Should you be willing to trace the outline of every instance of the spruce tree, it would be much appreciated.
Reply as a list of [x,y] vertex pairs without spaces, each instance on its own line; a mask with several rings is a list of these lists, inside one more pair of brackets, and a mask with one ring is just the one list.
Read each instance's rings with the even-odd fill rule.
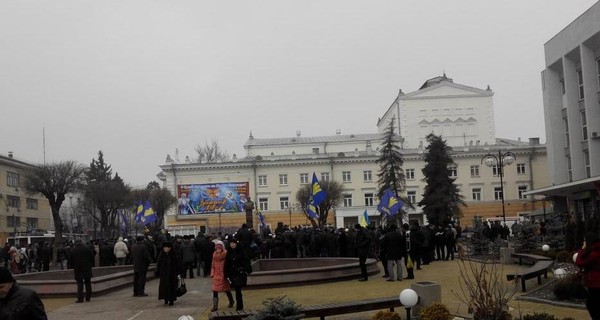
[[444,224],[448,222],[453,218],[459,218],[462,214],[460,206],[465,204],[455,183],[455,179],[450,177],[450,167],[454,162],[450,155],[450,149],[442,138],[432,133],[426,137],[428,144],[424,159],[425,165],[422,170],[426,184],[423,197],[419,203],[429,222],[435,224]]
[[[375,162],[381,166],[378,173],[378,197],[381,198],[386,189],[390,189],[408,206],[412,208],[414,206],[406,198],[403,194],[405,187],[405,176],[403,168],[403,158],[400,151],[399,140],[400,136],[395,133],[394,120],[393,117],[384,134],[380,156]],[[400,219],[404,213],[403,209],[399,214]]]

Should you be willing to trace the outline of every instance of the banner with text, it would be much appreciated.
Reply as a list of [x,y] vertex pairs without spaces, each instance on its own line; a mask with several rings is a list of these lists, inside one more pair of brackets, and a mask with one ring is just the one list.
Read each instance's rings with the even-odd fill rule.
[[178,214],[186,215],[210,213],[244,212],[243,206],[249,195],[249,182],[234,182],[232,183],[191,184],[187,185],[178,185]]

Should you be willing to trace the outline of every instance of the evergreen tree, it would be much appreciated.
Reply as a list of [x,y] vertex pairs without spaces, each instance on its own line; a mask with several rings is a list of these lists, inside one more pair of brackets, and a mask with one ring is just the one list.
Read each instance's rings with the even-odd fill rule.
[[[381,166],[378,173],[378,196],[380,200],[386,189],[391,189],[398,198],[412,209],[413,205],[403,194],[405,190],[405,176],[403,168],[403,158],[400,151],[399,140],[400,136],[395,133],[394,120],[393,117],[384,134],[380,156],[375,162]],[[406,211],[402,210],[399,213],[399,218],[402,219]]]
[[541,241],[540,237],[535,235],[533,222],[526,220],[514,226],[514,247],[516,252],[521,253],[530,253],[541,248]]
[[124,182],[117,172],[113,177],[111,166],[104,162],[102,151],[98,151],[98,159],[92,159],[89,168],[86,173],[86,185],[84,190],[84,194],[87,200],[85,203],[89,205],[88,211],[94,220],[100,223],[102,237],[116,236],[119,229],[117,225],[118,219],[118,210],[124,208],[130,191],[130,187],[124,183]]
[[465,204],[455,183],[456,179],[450,177],[450,167],[454,162],[449,153],[451,149],[441,137],[431,133],[426,138],[428,143],[424,160],[426,164],[422,170],[426,184],[423,197],[418,204],[423,207],[423,210],[429,222],[435,224],[444,224],[448,222],[453,218],[457,218],[461,217],[462,213],[460,206]]

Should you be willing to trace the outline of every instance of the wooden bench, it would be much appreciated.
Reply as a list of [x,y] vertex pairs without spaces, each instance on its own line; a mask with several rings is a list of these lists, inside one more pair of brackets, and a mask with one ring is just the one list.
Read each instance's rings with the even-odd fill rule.
[[549,257],[532,254],[520,253],[511,253],[511,257],[514,258],[518,258],[519,260],[519,265],[521,265],[523,261],[524,260],[528,261],[534,264],[539,261],[546,261],[553,260],[553,259]]
[[548,260],[543,260],[537,262],[532,266],[524,270],[522,270],[512,273],[507,274],[507,280],[511,281],[515,279],[520,279],[523,293],[526,291],[526,280],[531,279],[537,277],[538,281],[538,285],[542,285],[541,275],[544,275],[545,278],[547,278],[547,273],[550,268],[554,263],[554,261]]
[[[368,311],[386,309],[393,311],[397,307],[402,307],[398,297],[394,296],[395,297],[368,299],[364,300],[317,305],[301,307],[301,311],[305,318],[319,318],[322,320],[327,316],[346,314]],[[212,312],[209,317],[210,320],[235,320],[245,318],[258,312],[258,310],[249,310],[229,311],[225,310]]]

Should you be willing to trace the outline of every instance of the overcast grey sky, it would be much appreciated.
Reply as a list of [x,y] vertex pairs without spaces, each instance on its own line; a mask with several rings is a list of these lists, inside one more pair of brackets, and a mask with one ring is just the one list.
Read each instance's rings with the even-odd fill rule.
[[445,73],[457,83],[480,88],[490,85],[495,94],[496,136],[508,138],[539,137],[545,141],[540,73],[544,66],[543,44],[596,2],[591,0],[538,0],[516,1],[478,0],[416,0],[364,1],[344,0],[250,1],[55,0],[51,1],[1,0],[0,10],[0,155],[13,151],[16,158],[35,163],[43,161],[42,130],[46,129],[46,161],[75,160],[88,165],[101,149],[108,163],[131,185],[139,186],[155,179],[167,154],[173,155],[178,147],[181,160],[194,154],[194,146],[216,139],[232,155],[244,156],[243,146],[250,132],[257,138],[294,136],[299,129],[303,136],[333,135],[338,128],[343,134],[376,132],[376,122],[394,100],[400,87],[405,93],[416,91],[425,80]]

